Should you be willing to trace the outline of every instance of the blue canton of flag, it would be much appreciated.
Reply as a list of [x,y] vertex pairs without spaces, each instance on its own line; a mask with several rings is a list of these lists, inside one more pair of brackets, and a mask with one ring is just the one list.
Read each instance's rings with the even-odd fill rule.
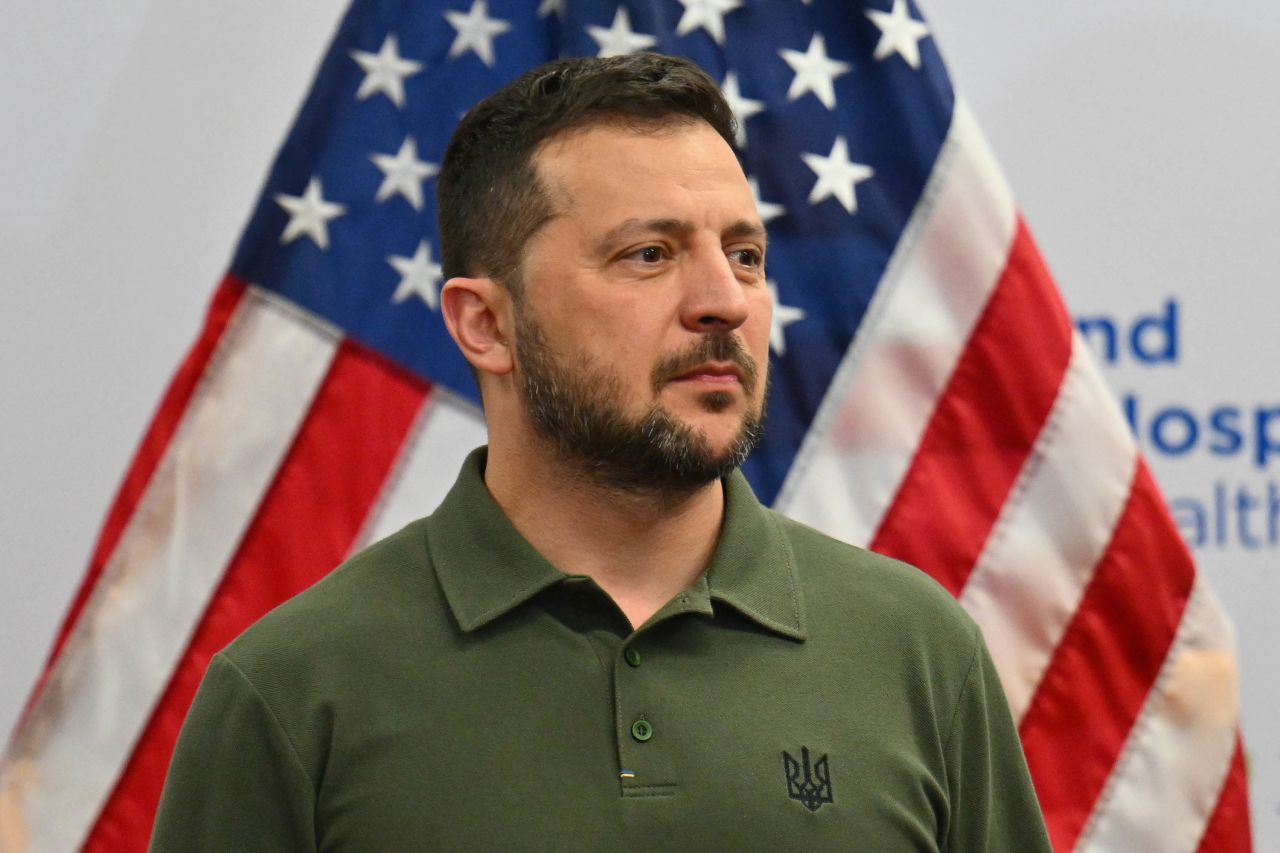
[[845,2],[679,0],[623,3],[600,0],[456,0],[444,2],[355,4],[346,18],[274,169],[232,266],[237,276],[291,299],[428,381],[478,402],[477,390],[438,313],[439,245],[432,180],[457,120],[477,101],[536,64],[562,56],[607,56],[641,49],[690,57],[719,81],[740,123],[741,158],[770,234],[768,279],[776,301],[767,436],[743,469],[764,502],[774,500],[923,189],[950,122],[953,96],[947,76],[919,13],[902,0],[856,15]]

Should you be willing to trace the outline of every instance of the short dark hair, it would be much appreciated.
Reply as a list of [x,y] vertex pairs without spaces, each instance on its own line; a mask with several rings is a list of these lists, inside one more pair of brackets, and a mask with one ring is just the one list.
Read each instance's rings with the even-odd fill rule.
[[542,144],[559,134],[598,124],[619,124],[644,129],[703,120],[736,150],[734,114],[714,81],[696,65],[684,59],[652,53],[639,53],[615,57],[563,59],[534,68],[475,106],[463,117],[448,145],[436,183],[443,276],[487,276],[500,280],[519,299],[518,269],[525,244],[554,213],[552,203],[534,168],[533,157]]

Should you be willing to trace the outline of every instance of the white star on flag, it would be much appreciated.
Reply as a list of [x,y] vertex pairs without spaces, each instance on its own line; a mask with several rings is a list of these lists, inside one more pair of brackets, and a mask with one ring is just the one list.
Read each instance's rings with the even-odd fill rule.
[[565,0],[542,0],[541,4],[536,14],[540,18],[546,17],[553,13],[562,18],[565,12]]
[[735,116],[737,123],[736,139],[739,147],[746,148],[746,123],[747,119],[764,111],[764,102],[746,98],[741,94],[735,72],[727,72],[720,90]]
[[403,58],[399,55],[397,38],[394,34],[388,34],[377,54],[354,50],[349,53],[365,72],[365,76],[356,93],[357,100],[363,100],[380,92],[384,94],[398,107],[403,106],[405,94],[404,89],[404,79],[421,71],[423,67],[421,63]]
[[322,183],[318,177],[312,177],[302,196],[291,196],[284,194],[277,194],[274,199],[290,216],[280,239],[281,244],[287,244],[303,235],[310,237],[321,250],[327,250],[329,243],[327,223],[347,211],[344,205],[326,201],[323,197]]
[[723,44],[725,37],[723,16],[741,6],[741,0],[680,0],[685,9],[676,29],[677,35],[685,35],[700,27],[706,30],[717,44]]
[[435,286],[442,276],[442,267],[433,262],[430,245],[425,241],[421,241],[413,257],[391,256],[387,258],[388,263],[401,275],[401,280],[392,298],[393,303],[401,303],[412,295],[417,295],[434,311],[438,306],[438,294]]
[[607,28],[592,25],[586,27],[588,33],[600,46],[599,57],[606,57],[624,55],[656,45],[655,37],[646,34],[632,32],[629,17],[625,7],[618,6],[611,27]]
[[785,355],[785,330],[787,326],[805,318],[805,311],[797,307],[784,305],[780,302],[776,284],[771,281],[767,281],[767,287],[773,303],[770,336],[770,348],[780,357]]
[[902,56],[910,67],[919,70],[921,61],[918,42],[929,35],[929,30],[925,23],[911,18],[906,0],[894,0],[892,8],[888,13],[873,9],[866,10],[866,16],[881,30],[881,36],[873,54],[873,59],[882,60],[896,53]]
[[759,187],[758,179],[750,176],[747,180],[753,196],[758,214],[762,223],[766,223],[786,213],[785,206],[778,204],[764,201],[761,197]]
[[837,106],[834,88],[834,78],[850,71],[852,64],[831,59],[826,55],[825,40],[821,34],[815,33],[806,52],[784,49],[778,52],[796,74],[787,93],[788,101],[794,101],[810,91],[831,111]]
[[438,167],[434,164],[418,160],[416,142],[412,136],[407,136],[396,155],[374,154],[369,158],[385,176],[376,194],[376,200],[382,203],[396,194],[402,195],[416,210],[421,210],[423,203],[423,192],[422,181],[438,173]]
[[809,153],[802,154],[803,161],[818,177],[808,198],[809,204],[815,204],[833,195],[851,215],[857,211],[855,185],[875,175],[874,170],[867,165],[850,161],[847,142],[841,134],[836,139],[828,156]]
[[474,51],[484,64],[491,67],[495,61],[493,42],[494,38],[511,30],[512,26],[508,20],[488,18],[487,0],[474,0],[471,9],[466,13],[450,10],[444,12],[445,17],[458,33],[448,52],[448,57],[453,60],[469,50]]

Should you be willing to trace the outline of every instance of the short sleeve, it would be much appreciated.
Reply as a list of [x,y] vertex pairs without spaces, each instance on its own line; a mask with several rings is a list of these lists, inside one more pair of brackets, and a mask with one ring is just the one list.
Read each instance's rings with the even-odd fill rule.
[[164,786],[149,849],[155,853],[166,851],[310,851],[316,849],[314,822],[315,789],[285,731],[250,681],[230,659],[220,654],[213,658],[182,728]]
[[1016,729],[992,660],[976,628],[974,656],[960,696],[946,744],[947,772],[950,800],[947,848],[952,853],[999,853],[1003,851],[1052,851]]

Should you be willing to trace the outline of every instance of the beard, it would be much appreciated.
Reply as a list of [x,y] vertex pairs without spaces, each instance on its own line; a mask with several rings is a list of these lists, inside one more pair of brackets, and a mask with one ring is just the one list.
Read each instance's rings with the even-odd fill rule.
[[[623,383],[617,375],[589,364],[575,370],[558,361],[528,308],[517,307],[515,321],[517,362],[520,369],[519,388],[534,431],[570,466],[596,484],[629,493],[677,499],[733,472],[761,440],[764,404],[747,412],[733,442],[717,454],[703,433],[677,420],[655,400],[638,419],[625,413]],[[750,400],[759,377],[755,363],[731,332],[708,333],[694,346],[663,359],[651,372],[654,395],[669,381],[707,361],[731,361],[740,369],[743,391]],[[702,395],[698,402],[709,412],[722,412],[734,402],[733,394],[713,390]]]

